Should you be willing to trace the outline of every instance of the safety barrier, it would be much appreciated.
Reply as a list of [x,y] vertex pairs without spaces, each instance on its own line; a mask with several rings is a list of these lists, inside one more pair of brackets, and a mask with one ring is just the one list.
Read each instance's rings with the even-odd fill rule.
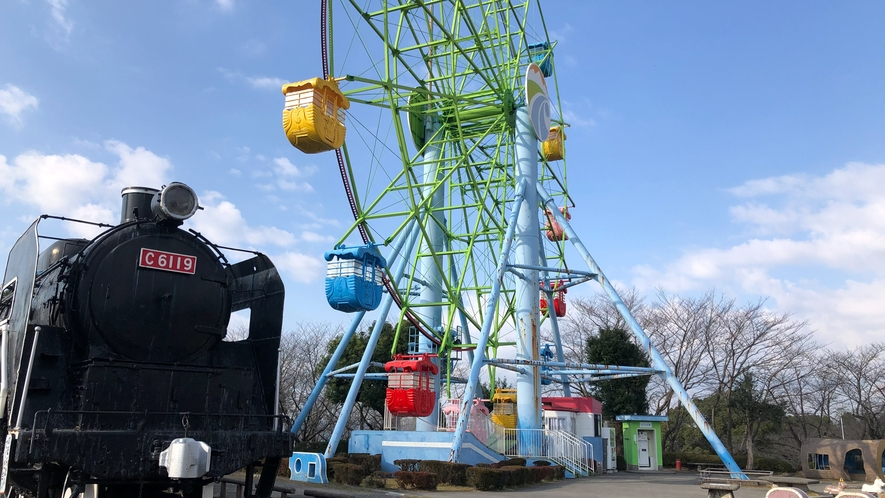
[[[222,477],[218,484],[219,491],[218,498],[228,498],[227,486],[232,485],[235,490],[235,494],[236,498],[244,498],[245,495],[246,485],[245,479],[234,478],[230,477]],[[293,488],[288,488],[280,486],[274,486],[272,491],[278,493],[279,498],[288,498],[290,493],[294,495],[295,491]],[[249,496],[253,496],[251,493]]]
[[591,463],[592,457],[592,444],[566,432],[543,429],[504,429],[503,455],[511,457],[544,458],[562,466],[576,476],[586,476],[595,472]]

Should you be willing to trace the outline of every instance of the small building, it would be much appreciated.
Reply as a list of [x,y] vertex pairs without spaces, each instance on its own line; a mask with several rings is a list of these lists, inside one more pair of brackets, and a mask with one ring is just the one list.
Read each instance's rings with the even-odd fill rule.
[[849,481],[872,482],[877,478],[885,480],[885,440],[865,440],[819,439],[806,439],[801,449],[803,474],[808,478],[825,479],[842,479]]
[[627,470],[658,470],[663,464],[661,422],[669,421],[667,416],[636,415],[619,415],[614,418],[622,423],[624,454]]
[[586,457],[598,463],[595,467],[597,472],[603,472],[604,449],[606,445],[602,437],[602,404],[592,397],[542,397],[543,424],[545,429],[562,431],[572,434],[592,445],[592,453]]

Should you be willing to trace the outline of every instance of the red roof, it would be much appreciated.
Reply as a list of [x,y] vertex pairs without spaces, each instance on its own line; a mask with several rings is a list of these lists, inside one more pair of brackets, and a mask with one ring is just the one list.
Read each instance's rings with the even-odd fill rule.
[[591,397],[542,397],[542,410],[566,411],[582,413],[587,413],[602,414],[602,406],[600,402]]

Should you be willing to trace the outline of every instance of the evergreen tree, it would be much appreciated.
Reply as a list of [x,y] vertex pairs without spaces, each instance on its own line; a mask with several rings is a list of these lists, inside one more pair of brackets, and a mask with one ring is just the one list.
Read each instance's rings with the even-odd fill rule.
[[[371,359],[375,363],[385,363],[393,359],[393,354],[405,354],[408,350],[408,342],[401,337],[393,353],[395,328],[391,323],[385,323]],[[364,380],[361,385],[357,400],[362,407],[367,407],[375,411],[379,414],[383,414],[386,395],[386,382],[374,380]],[[369,329],[355,333],[334,369],[339,369],[360,362],[367,347],[371,332],[374,328],[374,322]],[[353,378],[345,378],[333,377],[327,382],[326,393],[332,403],[342,404],[346,400],[348,393],[353,382]],[[319,364],[325,367],[343,337],[339,336],[329,342],[325,359]],[[375,366],[370,366],[367,372],[384,372],[383,368]],[[367,419],[361,412],[361,426],[365,427]],[[355,373],[355,368],[346,373]],[[404,325],[403,330],[408,330],[408,326]]]
[[[603,404],[603,417],[607,420],[613,420],[616,415],[629,414],[648,414],[648,402],[646,389],[650,380],[648,376],[600,381],[591,388],[591,395]],[[586,358],[589,363],[624,366],[649,367],[649,361],[643,350],[633,342],[631,335],[626,330],[615,328],[601,328],[596,336],[588,337],[586,344]]]

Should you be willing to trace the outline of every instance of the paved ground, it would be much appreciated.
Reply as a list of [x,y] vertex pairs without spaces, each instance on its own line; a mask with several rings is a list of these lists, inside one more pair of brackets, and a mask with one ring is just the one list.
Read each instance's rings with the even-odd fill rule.
[[[707,492],[701,489],[697,474],[693,472],[643,474],[621,472],[613,474],[607,474],[588,478],[567,480],[516,490],[507,491],[498,493],[510,495],[541,496],[552,498],[584,498],[591,496],[626,498],[688,498],[695,497],[702,498],[707,496]],[[736,492],[736,498],[764,498],[768,488],[744,487]],[[465,493],[432,492],[432,493],[413,494],[415,496],[432,496],[436,498],[465,498]]]
[[[312,488],[335,492],[341,496],[351,496],[360,498],[401,497],[465,498],[482,496],[486,498],[502,495],[543,496],[547,498],[585,498],[589,496],[624,498],[702,498],[707,496],[706,491],[700,488],[700,482],[695,472],[666,473],[621,473],[567,480],[514,490],[481,493],[476,491],[454,492],[437,491],[429,492],[402,492],[384,491],[372,493],[364,488],[353,488],[337,485],[319,486],[279,480],[278,484],[294,491],[288,496],[304,496],[303,492],[305,488]],[[744,486],[735,493],[736,498],[764,498],[768,488]],[[229,485],[227,498],[235,498],[234,487]],[[812,486],[813,490],[822,490],[827,483]],[[216,496],[218,496],[218,489],[216,484]]]

